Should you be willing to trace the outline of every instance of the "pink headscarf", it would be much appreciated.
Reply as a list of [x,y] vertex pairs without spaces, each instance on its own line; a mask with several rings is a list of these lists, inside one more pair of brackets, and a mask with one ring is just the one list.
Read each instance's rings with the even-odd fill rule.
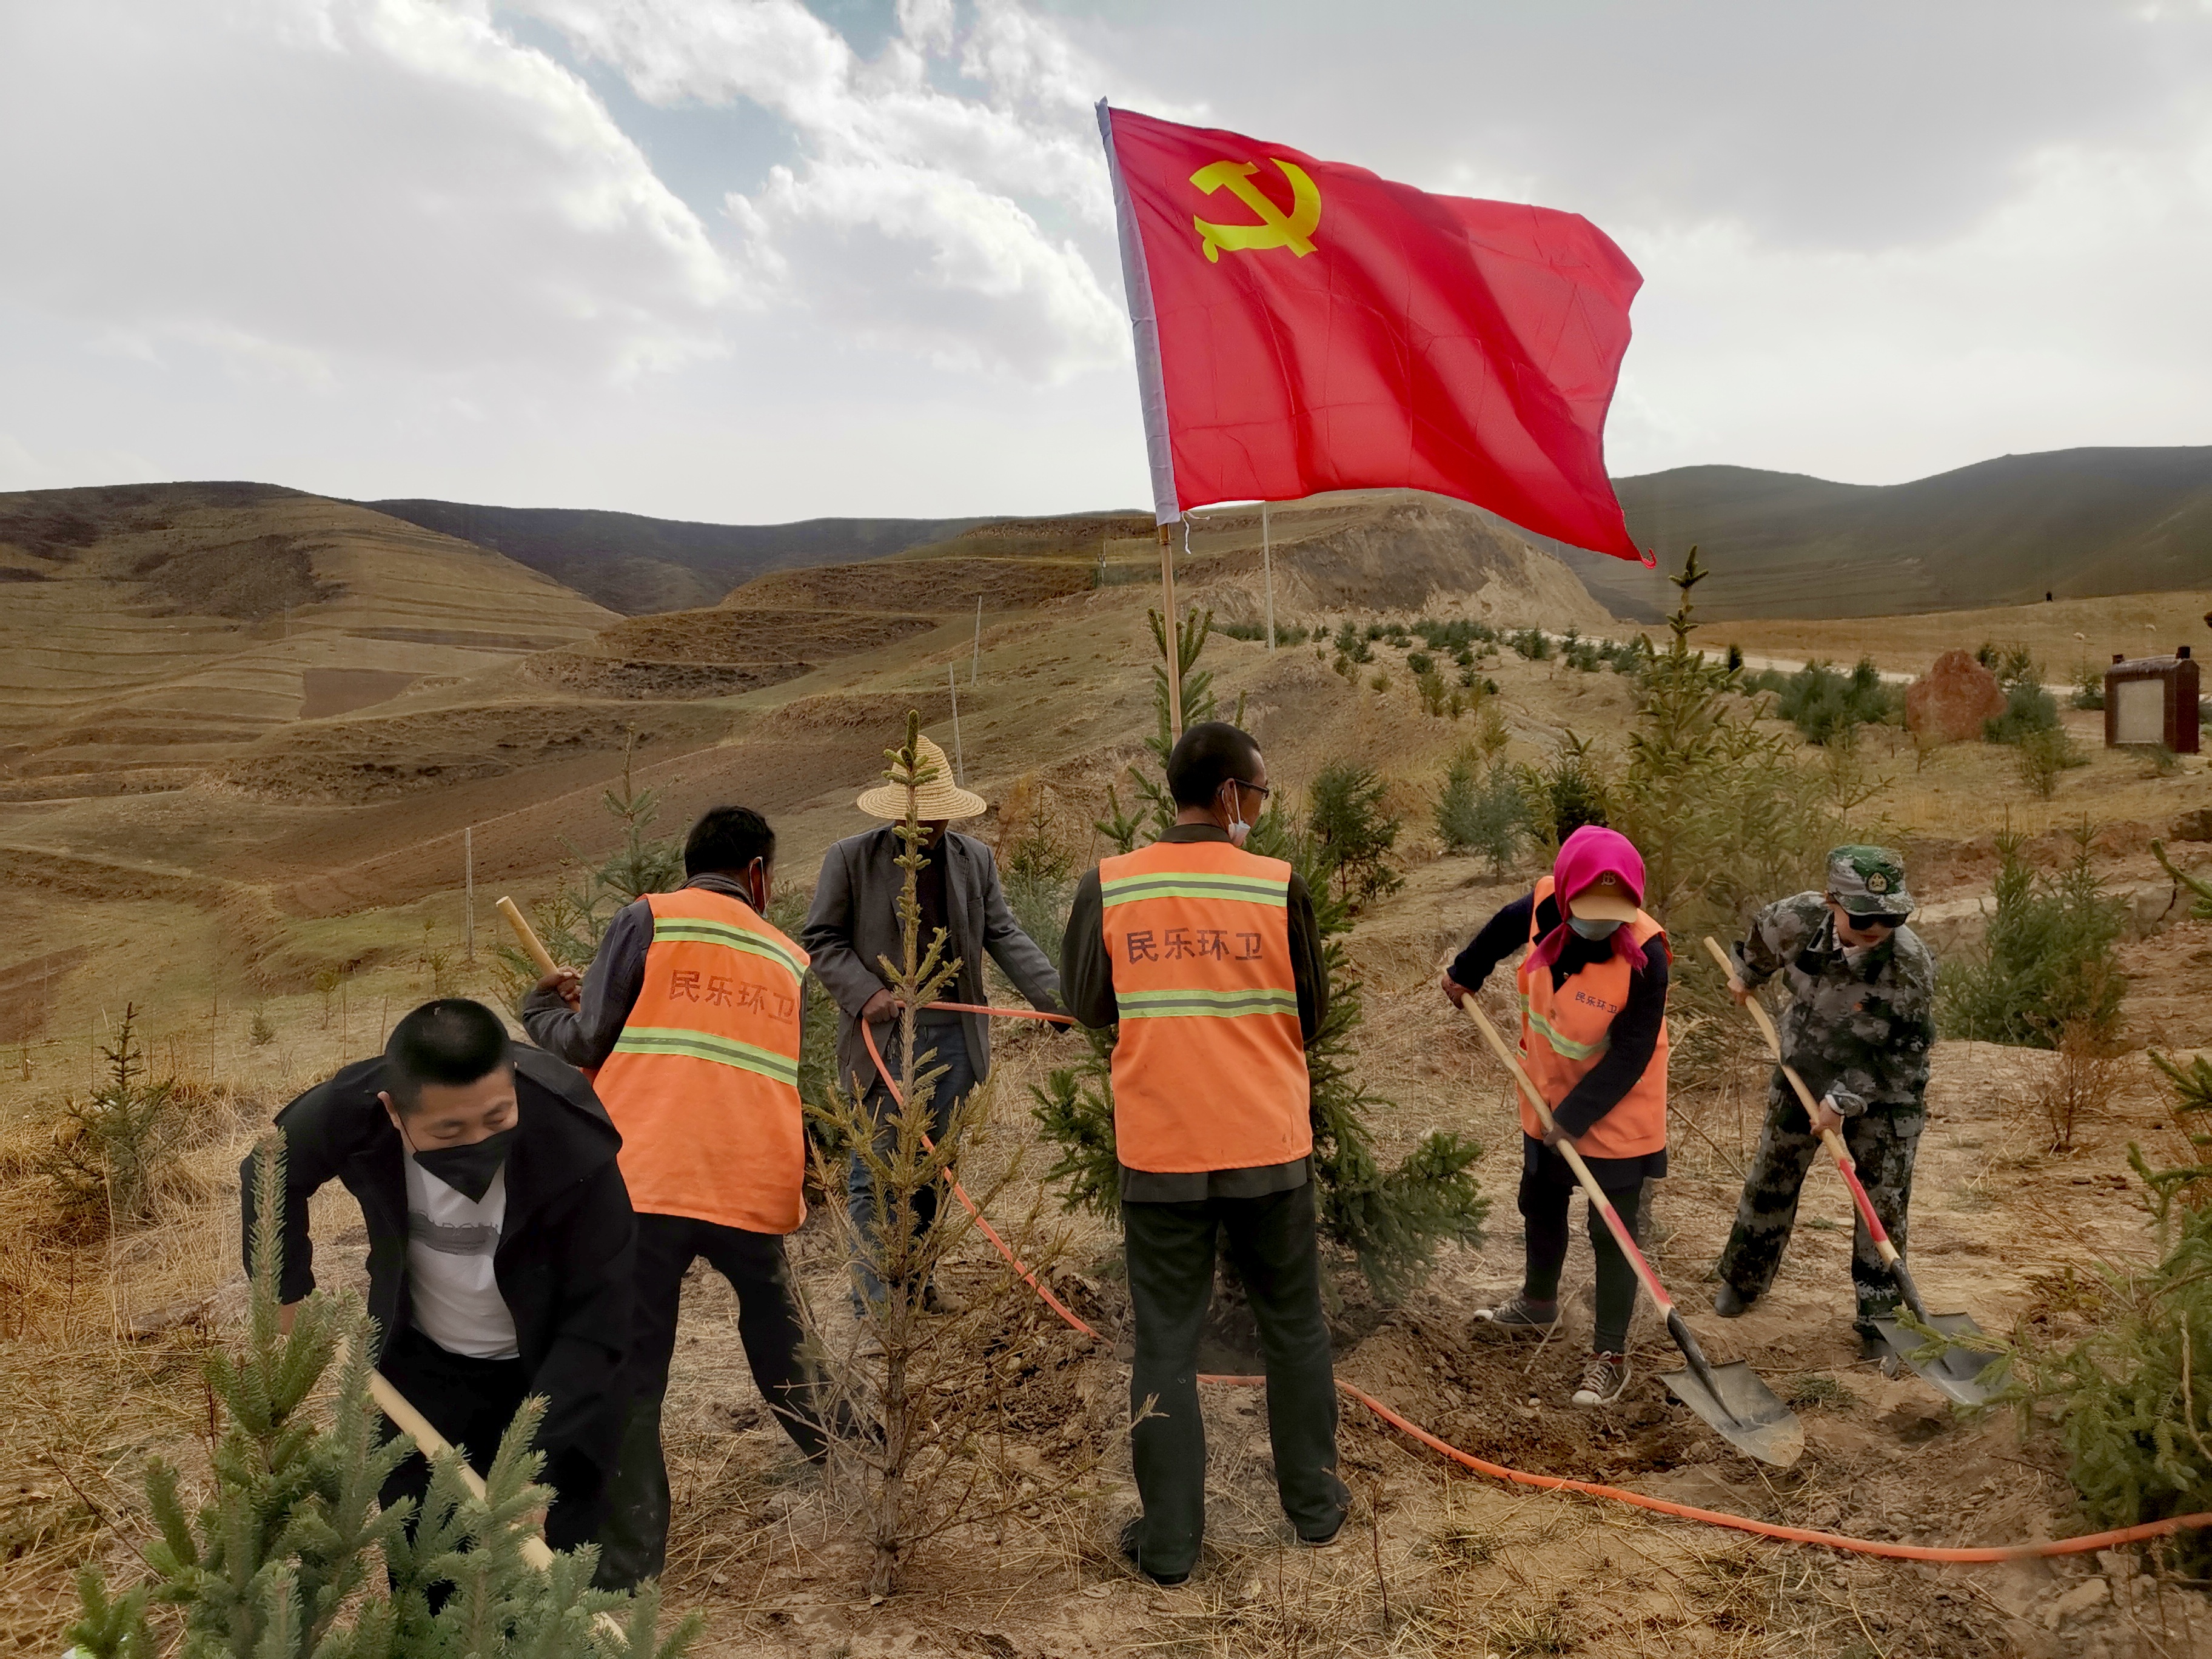
[[[1609,829],[1588,824],[1572,832],[1562,844],[1553,866],[1554,898],[1561,921],[1538,942],[1529,959],[1533,966],[1547,967],[1557,960],[1569,934],[1570,899],[1608,873],[1617,876],[1640,907],[1645,883],[1645,867],[1641,855],[1626,836]],[[1629,926],[1622,925],[1611,934],[1612,951],[1636,970],[1644,965],[1644,948],[1633,941]]]

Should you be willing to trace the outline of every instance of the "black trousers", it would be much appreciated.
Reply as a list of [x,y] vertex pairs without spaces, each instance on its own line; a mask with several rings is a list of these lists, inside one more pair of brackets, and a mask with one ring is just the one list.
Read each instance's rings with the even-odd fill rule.
[[661,1572],[670,1517],[670,1491],[660,1436],[662,1412],[677,1336],[683,1280],[694,1259],[702,1257],[729,1282],[739,1302],[738,1332],[752,1376],[769,1410],[799,1448],[811,1460],[824,1456],[827,1443],[819,1413],[817,1376],[803,1354],[804,1330],[782,1238],[673,1215],[638,1214],[635,1290],[629,1370],[629,1408],[615,1474],[610,1483],[597,1585],[623,1589]]
[[1152,1414],[1132,1431],[1134,1473],[1143,1508],[1138,1559],[1146,1571],[1171,1577],[1195,1565],[1203,1534],[1206,1442],[1196,1379],[1197,1348],[1214,1280],[1218,1238],[1247,1289],[1265,1358],[1270,1435],[1280,1504],[1300,1536],[1330,1536],[1342,1522],[1350,1492],[1336,1475],[1338,1409],[1329,1340],[1321,1303],[1314,1188],[1310,1182],[1292,1190],[1252,1198],[1123,1205],[1121,1212],[1136,1341],[1130,1394],[1133,1418],[1152,1401]]
[[[479,1475],[488,1474],[504,1431],[529,1391],[526,1370],[521,1359],[489,1360],[451,1353],[411,1327],[397,1331],[384,1346],[377,1367],[387,1382],[458,1449]],[[599,1529],[604,1510],[604,1480],[596,1464],[579,1453],[554,1451],[540,1477],[556,1492],[544,1528],[549,1547],[563,1551],[591,1540]],[[383,1485],[379,1501],[386,1508],[404,1498],[421,1499],[427,1492],[431,1474],[427,1461],[416,1453],[401,1462]],[[386,1424],[386,1437],[398,1431]]]
[[[1568,1247],[1570,1199],[1579,1188],[1571,1167],[1557,1152],[1545,1147],[1525,1161],[1516,1204],[1524,1219],[1526,1246],[1524,1293],[1532,1300],[1547,1302],[1554,1299]],[[1585,1215],[1595,1257],[1595,1333],[1592,1351],[1601,1353],[1623,1353],[1639,1286],[1635,1272],[1592,1205]],[[1630,1186],[1602,1188],[1632,1238],[1639,1237],[1642,1180]]]

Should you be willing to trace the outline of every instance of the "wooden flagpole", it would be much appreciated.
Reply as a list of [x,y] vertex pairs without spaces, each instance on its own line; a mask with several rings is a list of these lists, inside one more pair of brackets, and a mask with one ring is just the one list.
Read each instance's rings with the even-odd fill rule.
[[1169,696],[1171,740],[1179,740],[1184,728],[1180,678],[1180,654],[1181,639],[1175,595],[1172,556],[1173,526],[1163,524],[1158,527],[1166,653],[1166,671]]
[[1263,573],[1267,648],[1271,653],[1276,649],[1276,640],[1273,593],[1271,554],[1269,530],[1269,504],[1263,500],[1261,506],[1263,546]]

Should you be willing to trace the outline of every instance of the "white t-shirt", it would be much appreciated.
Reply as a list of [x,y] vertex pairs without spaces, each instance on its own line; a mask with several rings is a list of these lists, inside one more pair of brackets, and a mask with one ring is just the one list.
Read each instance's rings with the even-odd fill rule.
[[501,1359],[519,1357],[514,1319],[497,1287],[493,1262],[503,1225],[506,1196],[503,1167],[495,1174],[481,1202],[471,1200],[419,1166],[410,1151],[405,1157],[409,1223],[409,1267],[412,1322],[424,1335],[449,1352],[477,1358]]

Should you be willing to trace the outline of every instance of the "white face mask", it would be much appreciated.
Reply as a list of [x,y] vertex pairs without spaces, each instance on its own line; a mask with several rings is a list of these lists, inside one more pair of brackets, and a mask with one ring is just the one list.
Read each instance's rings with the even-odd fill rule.
[[1226,831],[1233,845],[1242,848],[1246,843],[1251,827],[1241,816],[1242,791],[1233,781],[1223,785],[1229,796],[1228,811],[1231,817]]
[[1622,924],[1618,920],[1589,920],[1570,916],[1568,924],[1579,935],[1587,939],[1596,940],[1605,939],[1613,934]]

